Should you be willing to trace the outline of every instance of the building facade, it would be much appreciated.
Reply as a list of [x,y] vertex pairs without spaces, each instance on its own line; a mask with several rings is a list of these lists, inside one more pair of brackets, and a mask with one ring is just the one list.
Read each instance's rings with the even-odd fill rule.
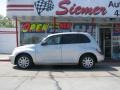
[[14,49],[17,45],[16,41],[17,43],[16,38],[16,29],[14,28],[0,28],[0,53],[5,54],[3,53],[7,54],[11,54]]
[[16,19],[16,28],[18,31],[18,44],[21,45],[35,43],[41,42],[42,38],[49,34],[53,33],[64,32],[87,32],[91,34],[95,39],[98,43],[104,54],[106,58],[109,58],[115,60],[120,60],[120,1],[118,0],[23,0],[8,0],[7,9],[7,15],[12,18]]

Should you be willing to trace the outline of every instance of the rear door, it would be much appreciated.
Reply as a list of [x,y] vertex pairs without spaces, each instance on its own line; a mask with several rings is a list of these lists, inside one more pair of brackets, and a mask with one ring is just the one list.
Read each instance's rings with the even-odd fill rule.
[[62,53],[62,59],[63,63],[76,63],[77,57],[78,59],[79,51],[79,43],[75,42],[77,41],[77,35],[75,34],[64,34],[66,35],[62,35],[61,41]]

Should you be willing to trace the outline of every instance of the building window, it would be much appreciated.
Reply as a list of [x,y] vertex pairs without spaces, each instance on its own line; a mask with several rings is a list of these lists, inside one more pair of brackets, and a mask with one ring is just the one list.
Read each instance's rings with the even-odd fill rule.
[[113,34],[113,38],[112,42],[113,46],[113,57],[112,55],[113,59],[118,60],[120,59],[120,24],[119,23],[115,23],[117,24],[114,24]]
[[92,35],[94,39],[95,37],[96,39],[96,25],[90,24],[91,23],[86,24],[82,23],[84,24],[78,23],[74,23],[73,26],[73,31],[78,32],[86,32]]

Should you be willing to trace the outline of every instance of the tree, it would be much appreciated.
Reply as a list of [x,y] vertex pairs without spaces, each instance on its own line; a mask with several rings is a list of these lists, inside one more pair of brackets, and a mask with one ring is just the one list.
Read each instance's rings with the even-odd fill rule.
[[15,26],[15,21],[7,17],[8,16],[5,17],[1,15],[0,16],[0,28],[14,28]]

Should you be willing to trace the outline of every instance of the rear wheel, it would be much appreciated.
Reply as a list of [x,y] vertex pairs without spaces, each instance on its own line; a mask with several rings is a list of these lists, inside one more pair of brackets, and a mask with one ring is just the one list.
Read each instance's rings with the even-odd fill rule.
[[82,67],[86,69],[90,69],[94,67],[95,63],[95,58],[93,56],[87,55],[83,55],[85,56],[82,56],[80,60],[80,64]]
[[29,55],[25,54],[27,55],[21,55],[17,57],[16,62],[17,66],[22,69],[26,69],[30,68],[33,64],[32,59]]

